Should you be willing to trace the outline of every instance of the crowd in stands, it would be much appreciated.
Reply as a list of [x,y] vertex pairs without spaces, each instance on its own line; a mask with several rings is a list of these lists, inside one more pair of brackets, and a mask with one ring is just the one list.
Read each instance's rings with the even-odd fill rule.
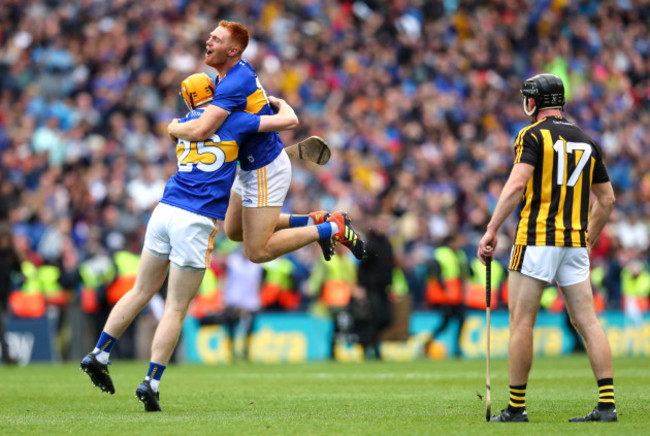
[[[322,167],[294,160],[292,186],[284,209],[295,214],[319,210],[347,210],[361,233],[367,233],[376,215],[391,217],[386,231],[417,308],[424,303],[427,267],[433,251],[458,232],[464,234],[470,260],[512,166],[514,135],[529,122],[523,112],[519,90],[523,79],[544,71],[563,77],[567,94],[566,116],[600,142],[617,197],[616,208],[599,245],[592,250],[594,266],[600,268],[596,284],[612,309],[620,307],[625,268],[649,275],[650,204],[650,3],[643,0],[447,0],[443,1],[247,0],[154,0],[140,3],[126,0],[5,0],[0,11],[0,220],[10,224],[19,258],[38,264],[57,265],[72,284],[82,262],[124,250],[139,254],[147,221],[177,163],[175,149],[165,130],[170,120],[186,113],[178,89],[185,76],[198,71],[217,74],[203,64],[206,39],[221,18],[245,23],[253,38],[243,56],[253,64],[267,93],[287,99],[301,119],[298,130],[281,135],[287,145],[313,134],[325,138],[334,150],[330,162]],[[294,278],[303,305],[313,298],[308,277],[321,256],[317,244],[286,257],[293,262]],[[505,226],[497,259],[506,266],[516,222],[511,218]],[[215,252],[215,271],[222,271],[231,245],[221,239]]]

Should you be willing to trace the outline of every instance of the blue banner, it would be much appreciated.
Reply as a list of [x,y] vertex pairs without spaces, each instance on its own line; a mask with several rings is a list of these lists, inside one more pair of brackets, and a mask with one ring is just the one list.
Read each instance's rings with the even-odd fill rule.
[[[330,353],[333,331],[333,324],[330,319],[318,317],[305,313],[263,313],[257,315],[249,345],[249,359],[254,362],[272,363],[289,362],[300,362],[329,359]],[[188,317],[183,325],[183,343],[187,360],[191,362],[214,364],[231,362],[244,339],[240,335],[236,335],[235,344],[231,343],[225,328],[220,325],[200,326],[196,319]]]
[[9,349],[9,354],[22,365],[35,361],[53,361],[58,360],[58,356],[55,350],[53,336],[54,329],[51,321],[46,316],[39,318],[22,318],[12,317],[7,324],[6,329],[6,337]]

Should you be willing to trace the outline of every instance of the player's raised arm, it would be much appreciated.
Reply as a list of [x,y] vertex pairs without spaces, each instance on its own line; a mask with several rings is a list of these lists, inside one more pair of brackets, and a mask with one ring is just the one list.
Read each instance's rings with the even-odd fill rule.
[[271,96],[267,97],[271,105],[277,108],[277,113],[273,115],[265,115],[260,117],[260,124],[258,130],[260,132],[266,132],[286,130],[290,130],[294,129],[298,126],[299,121],[292,107],[284,100]]
[[203,113],[199,118],[182,123],[176,118],[171,121],[168,126],[168,133],[171,137],[184,139],[192,141],[204,140],[210,137],[223,123],[230,113],[220,107],[214,105],[210,105],[205,108]]

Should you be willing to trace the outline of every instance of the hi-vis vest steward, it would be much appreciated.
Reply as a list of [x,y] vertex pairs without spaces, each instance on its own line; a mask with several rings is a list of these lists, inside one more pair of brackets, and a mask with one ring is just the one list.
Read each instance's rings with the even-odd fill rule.
[[220,313],[224,308],[222,291],[219,286],[219,280],[214,271],[210,268],[206,268],[205,273],[198,291],[197,295],[192,301],[190,305],[189,312],[194,318],[203,318],[209,315]]
[[21,271],[25,279],[20,291],[13,291],[9,297],[9,304],[13,313],[19,317],[38,318],[44,316],[46,311],[46,305],[64,306],[70,302],[70,291],[64,289],[59,283],[61,271],[58,267],[51,265],[43,265],[39,267],[28,261],[21,262]]
[[633,300],[640,311],[645,312],[649,310],[650,303],[649,299],[650,293],[650,273],[648,270],[648,265],[643,262],[641,272],[635,277],[627,266],[621,270],[621,282],[623,298],[623,304],[629,304]]
[[35,318],[39,318],[45,315],[46,309],[45,297],[41,290],[38,267],[28,261],[21,262],[21,272],[25,278],[20,290],[13,291],[9,296],[9,305],[13,313],[18,317]]
[[41,286],[41,290],[45,297],[46,304],[61,306],[61,307],[67,304],[70,300],[70,291],[64,289],[59,283],[59,279],[61,275],[61,269],[52,265],[43,265],[38,268],[38,274]]
[[299,307],[300,301],[300,295],[292,290],[293,282],[291,276],[294,269],[294,265],[289,259],[283,258],[278,258],[264,264],[265,276],[260,295],[260,299],[263,307],[267,307],[271,306],[277,302],[283,308],[287,310],[295,310]]
[[80,295],[80,303],[83,311],[90,314],[95,313],[100,309],[100,297],[97,292],[101,287],[106,286],[114,281],[116,274],[116,268],[111,259],[105,255],[93,257],[81,263],[79,267],[79,271],[83,284]]
[[[486,293],[487,271],[486,266],[482,264],[478,258],[474,258],[471,265],[473,274],[471,280],[467,285],[465,293],[465,305],[470,308],[482,310],[486,309]],[[495,309],[498,304],[498,292],[504,277],[504,269],[498,261],[494,260],[491,263],[491,291],[490,308]]]
[[116,304],[122,297],[125,294],[134,286],[140,260],[140,256],[127,251],[119,251],[114,254],[114,260],[117,270],[117,276],[114,282],[109,285],[107,289],[107,300],[110,305]]
[[434,250],[434,257],[440,266],[441,270],[442,283],[435,277],[429,277],[427,281],[426,298],[427,302],[433,305],[460,305],[463,300],[463,280],[464,270],[467,265],[467,259],[465,253],[461,250],[454,251],[449,247],[443,246]]
[[312,292],[316,293],[320,290],[320,302],[330,308],[341,308],[347,306],[351,299],[352,286],[356,284],[356,266],[350,259],[345,256],[333,256],[329,262],[319,261],[315,267],[309,280],[309,286]]

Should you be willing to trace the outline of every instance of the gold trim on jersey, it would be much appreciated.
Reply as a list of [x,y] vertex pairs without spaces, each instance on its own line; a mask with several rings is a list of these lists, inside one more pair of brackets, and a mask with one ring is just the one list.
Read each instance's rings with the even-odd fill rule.
[[526,244],[527,241],[529,222],[531,214],[531,202],[527,198],[529,194],[528,193],[533,191],[533,179],[532,177],[528,180],[523,196],[523,202],[524,204],[520,214],[520,219],[518,224],[517,231],[515,237],[515,243]]
[[[549,130],[541,129],[542,138],[541,144],[538,142],[543,148],[541,192],[540,195],[540,205],[536,221],[535,238],[535,245],[545,245],[547,241],[547,220],[549,215],[551,198],[552,194],[553,180],[554,151],[552,146],[549,147],[548,144],[552,144],[552,138]],[[550,164],[550,168],[546,167]]]
[[[576,184],[574,186],[571,216],[571,224],[572,230],[570,234],[571,240],[571,246],[580,246],[580,231],[575,229],[581,229],[581,211],[582,205],[580,200],[582,197],[582,191],[583,173],[581,173]],[[573,153],[574,157],[575,166],[577,166],[581,153],[576,152]],[[566,170],[565,175],[566,177]]]
[[[563,246],[565,242],[565,238],[564,236],[566,228],[564,222],[564,217],[563,213],[557,213],[554,220],[555,226],[555,246]],[[565,206],[567,190],[566,192],[566,184],[567,176],[565,167],[563,184],[560,188],[560,193],[558,205],[558,211],[563,211]]]
[[[182,165],[194,163],[193,164],[202,163],[208,165],[213,164],[216,160],[216,155],[211,153],[199,153],[197,140],[190,142],[190,150],[183,160],[178,163]],[[236,160],[238,156],[239,147],[236,141],[232,140],[219,142],[215,142],[210,140],[207,140],[202,143],[207,147],[216,147],[222,150],[225,155],[225,162],[231,162]],[[177,158],[181,157],[185,150],[186,145],[181,142],[177,144],[176,149]]]
[[267,104],[267,100],[262,89],[259,88],[247,97],[247,101],[245,111],[252,114],[256,114]]
[[[596,158],[592,156],[590,160],[591,167],[589,177],[590,183],[590,187],[594,179],[594,172],[596,165]],[[588,223],[591,219],[591,205],[588,209],[587,214],[587,221]],[[588,244],[589,239],[588,228],[584,229],[585,236],[585,240],[586,240]]]
[[225,162],[231,162],[237,159],[239,150],[239,147],[236,141],[232,140],[233,141],[223,141],[217,145],[224,151],[225,155]]
[[[531,177],[528,181],[523,196],[524,204],[520,215],[520,219],[516,236],[516,241],[517,243],[521,232],[523,241],[520,242],[525,244],[526,240],[531,209],[530,201],[526,201],[527,193],[532,192],[533,184],[533,178]],[[523,151],[523,138],[526,132],[527,132],[542,121],[540,121],[523,128],[519,133],[515,142],[515,157],[514,164],[520,163],[521,158]]]
[[541,120],[522,129],[518,135],[515,142],[515,152],[516,154],[514,164],[519,163],[520,161],[521,155],[523,151],[523,138],[526,132],[544,120]]

